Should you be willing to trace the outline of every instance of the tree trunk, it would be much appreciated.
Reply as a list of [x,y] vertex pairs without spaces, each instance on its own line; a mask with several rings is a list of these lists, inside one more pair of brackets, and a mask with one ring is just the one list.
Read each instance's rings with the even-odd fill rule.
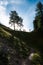
[[14,24],[14,31],[15,29],[15,22]]

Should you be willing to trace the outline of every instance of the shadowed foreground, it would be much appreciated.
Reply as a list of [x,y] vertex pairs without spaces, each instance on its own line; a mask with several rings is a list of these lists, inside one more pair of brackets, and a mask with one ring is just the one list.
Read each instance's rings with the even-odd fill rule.
[[[29,57],[31,53],[36,53],[36,52],[40,54],[41,58],[41,60],[40,65],[42,65],[43,63],[42,64],[43,54],[43,36],[41,32],[33,31],[35,32],[26,32],[18,31],[14,31],[7,27],[1,24],[0,25],[0,65],[33,65],[32,61],[29,60]],[[4,59],[5,59],[5,60],[4,61]]]

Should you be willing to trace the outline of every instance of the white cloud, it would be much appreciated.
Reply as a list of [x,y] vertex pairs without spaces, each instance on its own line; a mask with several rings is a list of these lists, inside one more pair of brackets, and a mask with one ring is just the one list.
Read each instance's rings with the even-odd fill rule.
[[4,1],[0,1],[0,5],[5,6],[9,5],[8,4],[8,1],[6,0],[2,0]]
[[34,11],[35,7],[33,6],[31,7],[29,7],[29,8],[25,14],[24,17],[24,24],[27,29],[32,31],[33,29],[33,22],[35,15],[35,9]]
[[15,5],[23,4],[27,1],[25,0],[0,0],[0,4],[3,5],[7,6],[9,4],[17,4]]
[[4,6],[0,5],[0,23],[1,23],[8,26],[9,16],[7,16],[6,12],[6,8]]
[[15,5],[20,4],[26,3],[25,2],[25,0],[9,0],[9,3],[13,4],[17,4]]

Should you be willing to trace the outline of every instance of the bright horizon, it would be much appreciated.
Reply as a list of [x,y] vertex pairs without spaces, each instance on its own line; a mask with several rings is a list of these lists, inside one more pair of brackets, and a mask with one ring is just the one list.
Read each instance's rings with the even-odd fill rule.
[[33,30],[33,22],[35,15],[36,4],[40,1],[43,2],[43,0],[0,0],[0,23],[1,23],[9,27],[10,27],[9,22],[9,16],[10,18],[9,13],[14,10],[18,13],[19,16],[23,18],[23,21],[24,29],[27,31],[31,30],[29,29]]

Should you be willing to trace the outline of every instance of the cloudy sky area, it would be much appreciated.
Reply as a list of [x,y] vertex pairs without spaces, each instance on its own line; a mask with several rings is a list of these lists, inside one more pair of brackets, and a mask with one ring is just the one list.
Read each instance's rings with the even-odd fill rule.
[[36,2],[37,3],[39,1],[43,2],[43,0],[0,0],[0,23],[1,23],[9,27],[10,27],[9,24],[9,15],[10,11],[15,10],[17,11],[18,15],[22,17],[23,19],[24,29],[25,27],[28,31],[29,29],[33,30],[33,22],[35,15]]

